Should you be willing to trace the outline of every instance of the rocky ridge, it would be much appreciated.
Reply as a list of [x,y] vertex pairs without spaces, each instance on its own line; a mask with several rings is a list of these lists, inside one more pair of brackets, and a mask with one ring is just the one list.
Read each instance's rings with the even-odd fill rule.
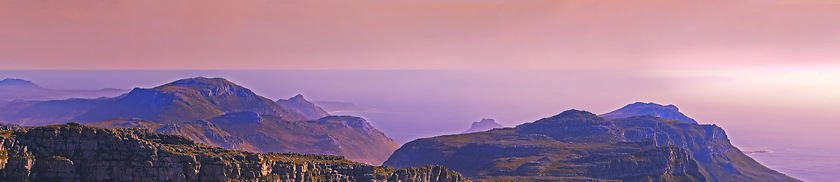
[[799,181],[768,168],[755,161],[730,144],[725,132],[715,125],[701,125],[664,119],[648,115],[618,119],[604,119],[586,111],[570,110],[554,116],[523,124],[513,128],[494,129],[490,131],[419,139],[405,144],[383,164],[394,167],[407,167],[427,165],[441,165],[457,171],[475,180],[485,180],[542,181],[549,180],[572,181],[580,180],[585,181],[615,180],[630,181]]
[[213,147],[197,143],[182,136],[156,133],[143,129],[110,129],[89,127],[74,123],[63,125],[57,125],[0,131],[0,180],[13,181],[207,181],[404,181],[454,182],[466,180],[459,174],[440,166],[426,166],[402,169],[367,165],[346,160],[341,156],[319,155],[291,153],[256,153]]

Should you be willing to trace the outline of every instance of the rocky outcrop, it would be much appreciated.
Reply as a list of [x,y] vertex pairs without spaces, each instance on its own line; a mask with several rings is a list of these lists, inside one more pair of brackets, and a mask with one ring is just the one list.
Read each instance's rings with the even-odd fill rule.
[[598,116],[605,118],[610,119],[624,118],[636,116],[640,116],[649,115],[658,117],[670,120],[681,121],[683,122],[697,124],[697,122],[693,119],[680,112],[676,106],[672,105],[667,105],[667,106],[654,103],[649,103],[637,102],[625,106],[617,110],[607,113]]
[[289,99],[281,99],[276,102],[284,107],[302,114],[308,119],[311,120],[317,119],[328,116],[330,115],[320,107],[306,100],[303,95],[299,94]]
[[623,135],[627,141],[638,141],[651,139],[657,146],[672,145],[685,149],[691,154],[703,170],[709,173],[708,177],[710,181],[793,181],[796,180],[764,166],[748,156],[731,144],[724,130],[716,125],[701,125],[669,120],[648,115],[611,120],[614,124],[622,130]]
[[74,123],[59,125],[0,131],[0,180],[11,181],[198,181],[229,181],[233,180],[248,181],[415,181],[444,182],[467,181],[459,174],[440,166],[426,166],[402,169],[374,166],[349,161],[340,156],[287,153],[253,153],[208,146],[197,143],[182,136],[156,133],[141,129],[109,129],[89,127]]
[[395,152],[383,165],[395,167],[409,167],[427,165],[443,165],[476,180],[551,181],[590,181],[611,180],[634,181],[799,181],[765,167],[742,153],[730,143],[722,129],[713,125],[701,125],[663,119],[649,115],[610,120],[585,111],[569,110],[557,115],[511,128],[495,129],[491,131],[420,139],[407,143]]
[[476,132],[487,131],[496,128],[502,128],[503,126],[497,123],[492,119],[484,118],[478,122],[474,122],[472,123],[470,128],[462,133],[471,133]]

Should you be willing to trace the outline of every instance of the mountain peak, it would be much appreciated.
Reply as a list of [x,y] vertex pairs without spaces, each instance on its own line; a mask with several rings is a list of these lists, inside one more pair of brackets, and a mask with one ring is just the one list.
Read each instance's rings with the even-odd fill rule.
[[581,110],[572,109],[561,112],[560,114],[550,117],[551,118],[598,118],[598,116],[590,112]]
[[478,122],[473,122],[470,128],[464,132],[462,133],[471,133],[476,132],[487,131],[496,128],[501,128],[505,126],[503,126],[497,123],[496,123],[494,119],[484,118],[483,118]]
[[197,77],[179,80],[150,89],[136,88],[123,97],[113,102],[107,103],[76,118],[78,121],[89,122],[100,121],[117,117],[135,117],[162,123],[207,119],[230,112],[251,111],[263,115],[270,115],[279,116],[291,121],[304,120],[304,116],[298,113],[283,107],[272,101],[256,94],[247,88],[238,85],[223,78],[214,78]]
[[5,87],[36,87],[40,88],[41,87],[30,81],[22,79],[11,78],[7,78],[0,81],[0,86]]
[[641,102],[634,102],[636,103],[629,104],[623,107],[624,108],[633,108],[652,107],[659,107],[670,110],[677,111],[679,110],[676,106],[672,104],[668,105],[663,105],[651,102],[647,103]]
[[698,123],[693,119],[688,117],[679,111],[677,107],[673,105],[663,105],[651,102],[647,103],[641,102],[634,102],[636,103],[629,104],[617,110],[604,114],[599,116],[609,119],[624,118],[635,116],[649,115],[658,117],[670,120],[674,120],[689,123]]
[[298,94],[288,99],[280,99],[275,102],[284,107],[292,110],[304,115],[308,119],[312,120],[317,119],[324,117],[329,116],[329,114],[321,108],[310,102],[306,100],[302,94]]
[[304,97],[302,94],[298,94],[293,97],[288,100],[300,101],[304,101],[308,102]]
[[197,77],[189,78],[177,80],[173,82],[163,85],[154,88],[180,87],[189,88],[195,89],[218,88],[234,87],[235,88],[245,88],[238,85],[223,78],[215,78]]

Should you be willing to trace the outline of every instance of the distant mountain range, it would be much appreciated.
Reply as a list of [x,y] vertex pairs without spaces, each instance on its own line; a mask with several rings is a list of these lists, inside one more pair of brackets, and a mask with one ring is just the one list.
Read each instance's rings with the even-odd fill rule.
[[609,180],[638,181],[799,181],[764,166],[744,154],[730,143],[724,131],[715,125],[702,125],[665,119],[647,114],[628,118],[606,119],[585,111],[569,110],[554,116],[519,125],[513,128],[494,129],[490,131],[419,139],[409,142],[393,153],[384,165],[400,168],[428,165],[443,165],[475,180],[540,181],[586,181]]
[[0,172],[0,181],[401,181],[424,182],[458,182],[467,181],[460,174],[440,166],[429,166],[401,169],[363,164],[347,160],[341,156],[303,154],[295,153],[256,153],[213,147],[201,144],[182,136],[154,133],[139,129],[107,129],[84,126],[77,123],[27,128],[11,125],[0,131]]
[[637,102],[625,106],[617,110],[607,113],[598,116],[609,119],[624,118],[635,116],[649,115],[658,117],[670,120],[680,121],[688,123],[692,123],[697,124],[695,120],[681,113],[677,107],[673,105],[668,105],[666,106],[654,103],[649,103]]
[[471,133],[476,132],[487,131],[496,128],[502,128],[503,126],[495,122],[495,120],[491,119],[484,118],[477,122],[473,122],[468,130],[467,130],[462,133]]
[[179,80],[153,88],[135,88],[131,92],[115,98],[56,100],[43,102],[23,101],[4,104],[0,107],[0,121],[25,125],[41,125],[58,124],[74,121],[94,126],[111,128],[132,127],[146,128],[156,132],[182,135],[209,145],[258,152],[296,152],[320,154],[343,155],[352,160],[373,164],[381,164],[399,145],[372,126],[362,118],[346,116],[327,116],[324,111],[304,99],[302,95],[276,102],[256,94],[250,90],[221,78],[208,78],[199,77]]
[[[715,125],[701,125],[681,112],[676,106],[637,102],[599,116],[585,111],[569,110],[554,116],[504,129],[492,119],[482,119],[463,134],[439,136],[414,140],[401,147],[362,118],[350,116],[330,116],[331,112],[370,111],[351,103],[333,102],[309,102],[301,95],[273,101],[225,79],[197,77],[179,80],[153,88],[137,88],[116,97],[88,99],[79,98],[43,101],[17,99],[0,103],[0,121],[13,124],[0,124],[0,162],[0,180],[69,181],[122,181],[139,180],[214,181],[218,179],[302,181],[320,180],[355,181],[394,180],[409,181],[465,181],[461,174],[475,180],[500,181],[588,181],[611,180],[636,181],[798,181],[761,165],[730,144],[725,132]],[[3,89],[39,89],[36,84],[23,80],[6,80],[2,84]],[[398,168],[415,167],[403,170],[365,165],[346,161],[350,160],[372,164],[382,164]],[[287,154],[257,154],[249,152],[291,152],[345,156]],[[135,170],[125,173],[100,172],[106,169],[118,169],[128,166]],[[76,124],[52,125],[69,122],[76,121],[96,128]],[[25,128],[15,124],[52,126]],[[236,151],[210,147],[201,144],[240,150]],[[93,166],[106,166],[92,171]],[[102,128],[134,128],[130,129],[106,129]],[[142,164],[136,162],[139,155]]]
[[91,98],[110,97],[114,97],[127,92],[128,90],[109,88],[94,90],[60,90],[44,88],[28,80],[7,78],[0,81],[0,102],[6,102],[18,100],[31,101],[37,101],[54,100],[74,98]]

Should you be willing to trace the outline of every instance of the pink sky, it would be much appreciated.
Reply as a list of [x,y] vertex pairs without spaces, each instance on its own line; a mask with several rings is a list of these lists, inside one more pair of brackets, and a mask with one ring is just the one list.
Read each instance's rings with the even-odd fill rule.
[[840,59],[840,4],[824,1],[786,1],[768,0],[760,1],[694,0],[682,1],[660,0],[625,1],[599,0],[552,0],[548,1],[528,0],[352,0],[277,1],[157,0],[138,1],[94,0],[63,1],[59,0],[23,1],[2,0],[0,4],[0,61],[3,69],[675,69],[751,68],[756,66],[803,65],[814,66],[835,65]]

